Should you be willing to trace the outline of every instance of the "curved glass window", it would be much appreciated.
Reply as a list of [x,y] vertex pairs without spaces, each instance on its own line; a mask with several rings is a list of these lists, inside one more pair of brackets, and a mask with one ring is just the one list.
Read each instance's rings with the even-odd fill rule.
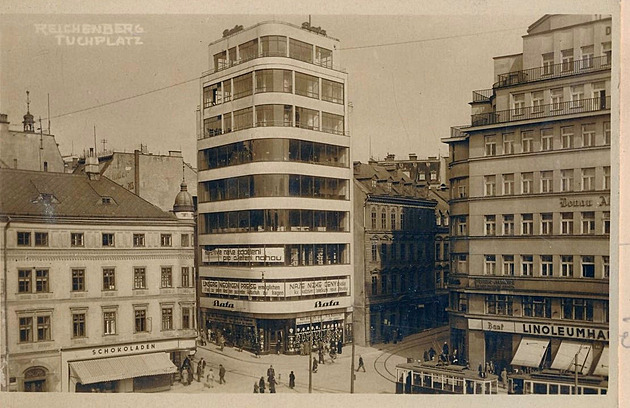
[[208,213],[203,214],[200,227],[201,234],[216,234],[246,232],[306,231],[327,232],[341,232],[348,231],[348,213],[341,211],[329,211],[294,209],[267,209],[263,210],[250,210]]
[[292,126],[292,118],[293,114],[291,105],[280,105],[270,104],[268,105],[258,105],[255,107],[256,117],[256,127],[262,127],[273,126],[288,127]]
[[200,183],[201,190],[199,197],[200,202],[219,201],[249,198],[254,197],[300,197],[345,200],[349,199],[348,180],[342,179],[319,177],[291,174],[261,174],[209,181]]
[[286,57],[287,55],[287,37],[283,36],[261,36],[260,39],[262,51],[262,56],[265,57],[279,56]]
[[316,99],[319,99],[319,78],[311,75],[295,72],[295,94],[304,96]]
[[198,170],[205,170],[253,162],[268,161],[300,162],[340,167],[348,167],[348,148],[346,147],[294,139],[255,139],[202,150],[198,152]]
[[234,90],[233,99],[235,100],[244,97],[252,95],[253,87],[253,81],[252,72],[236,77],[233,80],[234,86]]
[[292,74],[290,70],[274,69],[255,70],[256,86],[255,93],[274,92],[279,92],[292,93]]

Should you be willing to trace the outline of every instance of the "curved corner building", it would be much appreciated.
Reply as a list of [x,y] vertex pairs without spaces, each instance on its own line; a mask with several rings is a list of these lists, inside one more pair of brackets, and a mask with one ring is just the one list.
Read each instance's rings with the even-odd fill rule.
[[351,242],[351,195],[352,177],[346,114],[346,73],[338,69],[339,41],[305,22],[301,28],[287,23],[266,22],[244,29],[241,25],[223,32],[223,37],[209,45],[209,70],[201,78],[202,111],[198,144],[199,242],[201,254],[199,271],[201,320],[211,341],[224,340],[227,344],[263,352],[298,353],[307,341],[348,341],[351,334],[352,277]]

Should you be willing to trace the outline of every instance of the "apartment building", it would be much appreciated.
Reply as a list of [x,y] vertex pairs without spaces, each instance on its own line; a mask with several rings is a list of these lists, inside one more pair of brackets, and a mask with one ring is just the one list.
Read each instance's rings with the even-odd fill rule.
[[491,89],[473,92],[471,124],[452,128],[450,137],[442,140],[450,146],[451,228],[450,322],[452,343],[473,367],[492,361],[495,367],[522,370],[545,369],[604,377],[608,376],[611,193],[611,17],[584,15],[546,15],[529,27],[523,38],[523,53],[494,57],[495,81]]
[[325,30],[305,23],[300,27],[280,22],[264,22],[245,29],[241,25],[224,31],[222,38],[209,44],[209,70],[201,77],[201,115],[198,149],[198,223],[200,252],[200,303],[202,322],[211,340],[221,339],[230,344],[261,352],[297,353],[309,341],[329,340],[346,341],[351,334],[352,288],[352,257],[350,252],[352,216],[351,198],[352,178],[346,104],[346,73],[339,69],[339,41],[327,35]]

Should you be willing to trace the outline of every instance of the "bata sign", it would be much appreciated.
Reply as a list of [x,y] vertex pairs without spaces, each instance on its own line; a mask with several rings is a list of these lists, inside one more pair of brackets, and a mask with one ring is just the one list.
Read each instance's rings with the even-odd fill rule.
[[280,247],[276,248],[216,248],[212,250],[202,250],[202,262],[212,263],[251,262],[284,263],[284,248]]
[[482,329],[485,331],[509,332],[522,334],[548,336],[568,338],[588,340],[592,340],[609,341],[609,331],[604,329],[580,327],[560,325],[520,322],[496,321],[482,320]]

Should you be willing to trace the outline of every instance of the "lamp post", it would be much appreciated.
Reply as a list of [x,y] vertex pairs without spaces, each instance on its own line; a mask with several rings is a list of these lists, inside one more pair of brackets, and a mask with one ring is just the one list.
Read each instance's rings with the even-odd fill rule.
[[308,346],[308,361],[309,383],[309,393],[312,393],[312,369],[311,365],[312,349],[313,331],[312,322],[312,316],[309,317],[310,321],[310,340]]

